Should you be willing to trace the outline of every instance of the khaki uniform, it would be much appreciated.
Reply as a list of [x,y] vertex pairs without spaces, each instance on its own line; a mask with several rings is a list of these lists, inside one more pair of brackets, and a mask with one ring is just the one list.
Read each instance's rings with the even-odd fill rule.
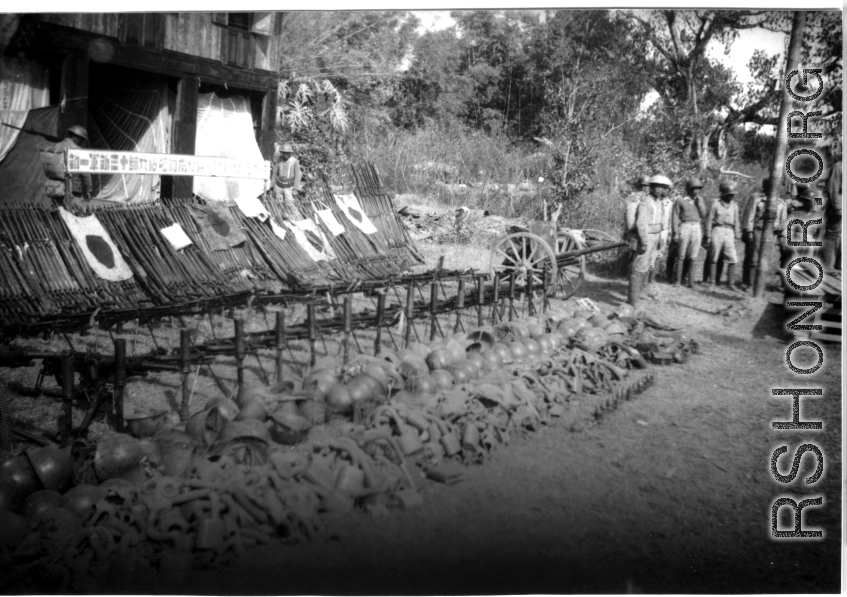
[[664,205],[661,201],[648,194],[639,204],[636,213],[636,228],[638,240],[638,244],[632,265],[633,271],[639,273],[647,273],[657,258],[660,239],[664,223]]
[[287,216],[298,219],[302,219],[302,215],[298,207],[295,202],[293,192],[302,190],[300,165],[297,159],[292,157],[285,161],[281,161],[275,164],[273,169],[272,178],[275,189],[275,194],[278,200],[280,200]]
[[[72,193],[75,196],[80,196],[87,200],[92,197],[93,189],[91,175],[87,173],[76,173],[71,175]],[[50,153],[58,154],[63,153],[65,149],[82,149],[69,136],[50,147],[46,151]]]
[[[752,282],[751,275],[753,270],[757,268],[760,255],[760,246],[767,206],[767,197],[762,193],[757,193],[748,203],[743,220],[742,230],[746,233],[743,280],[748,284]],[[784,200],[777,198],[777,209],[773,227],[775,243],[768,247],[768,255],[769,263],[773,264],[772,258],[774,246],[784,244],[785,234],[785,228],[787,220],[787,206]]]
[[715,200],[712,205],[706,220],[706,238],[711,240],[712,244],[711,255],[711,263],[716,264],[722,252],[728,264],[736,264],[738,260],[735,241],[741,236],[741,226],[737,203],[733,201],[726,203],[720,200]]
[[647,194],[643,191],[638,190],[625,197],[625,215],[624,232],[622,238],[630,244],[630,248],[633,252],[637,249],[638,239],[636,228],[636,215],[639,203],[644,199]]
[[702,225],[701,220],[705,215],[705,208],[701,198],[693,199],[686,195],[677,199],[673,205],[672,226],[673,235],[678,239],[677,255],[679,259],[684,259],[696,260],[699,255],[700,246],[702,242]]

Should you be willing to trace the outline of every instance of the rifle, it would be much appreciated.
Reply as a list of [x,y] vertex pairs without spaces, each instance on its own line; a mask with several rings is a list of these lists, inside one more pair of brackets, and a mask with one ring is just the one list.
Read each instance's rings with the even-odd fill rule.
[[55,143],[61,141],[62,139],[58,137],[30,129],[27,129],[6,123],[0,123],[4,126],[11,128],[30,134],[40,136],[47,140]]

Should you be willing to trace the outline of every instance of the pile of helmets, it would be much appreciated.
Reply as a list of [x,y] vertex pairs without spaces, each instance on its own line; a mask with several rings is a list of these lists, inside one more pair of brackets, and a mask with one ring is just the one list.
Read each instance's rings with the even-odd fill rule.
[[0,511],[19,511],[25,504],[30,505],[34,503],[49,502],[56,495],[60,496],[73,482],[74,474],[73,461],[69,450],[52,447],[40,447],[8,458],[0,464]]

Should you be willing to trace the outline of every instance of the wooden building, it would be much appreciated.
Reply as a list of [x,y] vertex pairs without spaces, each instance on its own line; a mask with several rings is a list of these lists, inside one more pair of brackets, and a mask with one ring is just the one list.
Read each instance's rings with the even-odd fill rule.
[[[272,159],[275,136],[277,78],[281,14],[273,12],[185,13],[67,13],[22,15],[15,33],[4,51],[6,55],[19,55],[48,64],[50,75],[50,104],[63,104],[58,130],[64,130],[72,124],[87,125],[89,113],[88,98],[98,86],[112,85],[122,77],[156,77],[166,81],[174,99],[168,122],[169,153],[194,154],[199,93],[238,94],[249,98],[257,141],[265,159]],[[191,177],[162,178],[162,196],[186,197],[191,195]]]

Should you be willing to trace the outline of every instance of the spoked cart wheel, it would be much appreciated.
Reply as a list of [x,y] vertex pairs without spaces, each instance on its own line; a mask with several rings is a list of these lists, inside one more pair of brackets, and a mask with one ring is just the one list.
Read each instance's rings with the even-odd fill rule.
[[583,285],[585,276],[585,256],[572,257],[565,255],[569,252],[577,251],[585,248],[585,244],[577,235],[563,231],[558,233],[556,250],[558,264],[556,278],[556,298],[566,299],[574,295]]
[[502,279],[508,279],[513,271],[516,276],[516,286],[522,286],[526,287],[530,276],[532,276],[533,291],[542,291],[544,272],[546,267],[548,274],[548,293],[552,293],[558,269],[554,252],[550,245],[537,235],[527,232],[518,232],[499,238],[492,247],[490,262],[490,273]]

